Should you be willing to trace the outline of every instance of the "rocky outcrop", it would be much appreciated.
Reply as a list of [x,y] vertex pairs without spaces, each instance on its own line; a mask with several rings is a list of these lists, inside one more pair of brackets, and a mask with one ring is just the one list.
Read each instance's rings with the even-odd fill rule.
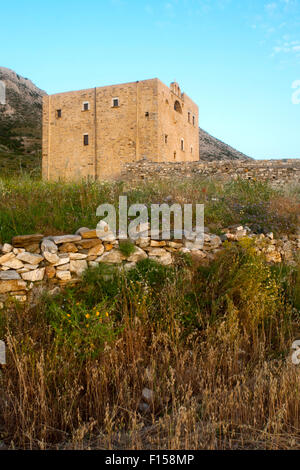
[[[279,239],[275,239],[272,233],[256,235],[247,227],[239,226],[225,228],[221,236],[210,233],[206,229],[201,241],[189,239],[175,240],[155,240],[148,237],[148,226],[140,231],[141,236],[130,247],[130,253],[122,248],[122,242],[115,238],[109,230],[103,233],[109,233],[109,240],[100,240],[97,236],[96,230],[85,228],[80,229],[75,235],[69,235],[45,237],[41,234],[29,235],[14,238],[11,245],[7,243],[0,247],[0,308],[9,299],[13,298],[21,302],[32,299],[35,286],[41,284],[50,290],[54,287],[59,287],[71,282],[79,282],[82,275],[89,267],[94,267],[102,263],[118,266],[127,270],[135,266],[137,262],[148,258],[164,265],[170,265],[175,262],[177,253],[189,254],[195,263],[209,263],[222,249],[225,242],[235,242],[245,239],[251,239],[256,252],[264,256],[268,263],[284,263],[292,265],[296,263],[300,248],[300,235],[283,236]],[[25,246],[20,246],[22,240]]]
[[230,160],[251,160],[251,158],[240,152],[216,138],[212,136],[201,128],[199,128],[199,159],[202,161],[207,161]]

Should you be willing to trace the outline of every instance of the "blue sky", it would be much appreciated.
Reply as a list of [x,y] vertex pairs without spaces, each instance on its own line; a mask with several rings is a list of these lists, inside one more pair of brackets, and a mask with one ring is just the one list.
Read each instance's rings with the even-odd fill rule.
[[293,104],[292,96],[300,87],[300,0],[147,0],[52,0],[48,2],[33,0],[15,0],[0,4],[1,33],[0,64],[30,79],[39,87],[50,93],[93,87],[157,77],[167,84],[176,79],[183,90],[199,104],[199,125],[210,133],[254,158],[300,158],[300,104]]

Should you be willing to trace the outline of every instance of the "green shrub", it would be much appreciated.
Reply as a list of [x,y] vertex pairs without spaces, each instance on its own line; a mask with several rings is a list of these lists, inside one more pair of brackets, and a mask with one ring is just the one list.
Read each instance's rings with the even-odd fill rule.
[[174,268],[167,266],[162,265],[154,260],[148,258],[138,262],[135,268],[131,269],[127,274],[128,279],[134,282],[139,282],[147,285],[155,289],[160,289],[164,286],[166,282],[174,279]]
[[119,249],[122,254],[126,257],[128,257],[132,254],[133,254],[135,250],[135,246],[133,242],[129,240],[120,240],[119,245]]
[[110,343],[117,336],[118,330],[114,325],[114,321],[111,314],[111,311],[105,300],[95,305],[92,309],[83,301],[77,301],[73,296],[72,291],[66,291],[61,302],[56,297],[49,305],[46,313],[50,326],[54,329],[55,339],[58,346],[63,346],[72,349],[75,354],[80,358],[97,357],[103,349],[105,343]]

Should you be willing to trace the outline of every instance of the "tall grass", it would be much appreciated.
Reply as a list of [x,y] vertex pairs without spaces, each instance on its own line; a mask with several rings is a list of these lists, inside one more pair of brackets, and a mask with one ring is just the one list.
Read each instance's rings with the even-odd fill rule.
[[[23,309],[16,305],[2,312],[0,336],[5,338],[8,348],[8,364],[1,376],[0,407],[1,437],[9,447],[19,448],[194,449],[238,449],[242,448],[269,449],[300,448],[299,413],[299,370],[290,360],[290,346],[299,333],[299,306],[291,293],[296,286],[299,268],[273,270],[252,252],[251,247],[240,245],[236,247],[229,245],[208,268],[195,268],[179,260],[174,268],[163,267],[147,260],[140,263],[128,274],[103,266],[88,272],[80,287],[70,288],[55,298],[43,298],[36,307]],[[148,406],[140,408],[144,386],[151,389],[155,395]]]
[[299,223],[299,193],[295,187],[288,196],[272,188],[269,184],[256,181],[239,180],[223,184],[212,179],[206,179],[199,177],[186,181],[157,180],[156,182],[144,182],[136,186],[120,181],[112,183],[104,182],[69,183],[55,182],[45,182],[25,176],[0,179],[0,242],[10,241],[12,236],[39,232],[47,235],[73,232],[82,226],[95,227],[97,223],[96,210],[101,203],[111,203],[117,206],[120,195],[127,195],[129,204],[140,203],[149,205],[155,203],[205,203],[205,224],[218,233],[221,228],[233,224],[247,224],[258,232],[271,230],[277,233],[295,232]]

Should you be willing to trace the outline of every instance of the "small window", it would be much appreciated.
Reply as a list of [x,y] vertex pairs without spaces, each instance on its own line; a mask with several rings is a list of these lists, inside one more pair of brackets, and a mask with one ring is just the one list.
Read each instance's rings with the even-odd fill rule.
[[191,114],[192,113],[188,112],[188,121],[190,124],[191,120]]
[[119,98],[114,98],[113,101],[112,106],[115,107],[119,107]]
[[191,145],[190,149],[191,155],[193,152],[193,147]]
[[83,139],[84,146],[90,145],[89,144],[89,138],[88,134],[84,134]]
[[62,116],[62,110],[60,109],[59,108],[56,112],[56,116],[57,118],[61,118]]
[[181,139],[181,151],[184,151],[184,139]]
[[178,100],[176,100],[174,104],[174,110],[181,114],[182,114],[182,109],[180,104]]
[[164,137],[165,144],[169,143],[168,142],[168,136],[166,133]]
[[83,105],[83,111],[88,111],[90,109],[90,105],[89,102],[84,102]]
[[193,116],[193,126],[195,126],[195,116]]

